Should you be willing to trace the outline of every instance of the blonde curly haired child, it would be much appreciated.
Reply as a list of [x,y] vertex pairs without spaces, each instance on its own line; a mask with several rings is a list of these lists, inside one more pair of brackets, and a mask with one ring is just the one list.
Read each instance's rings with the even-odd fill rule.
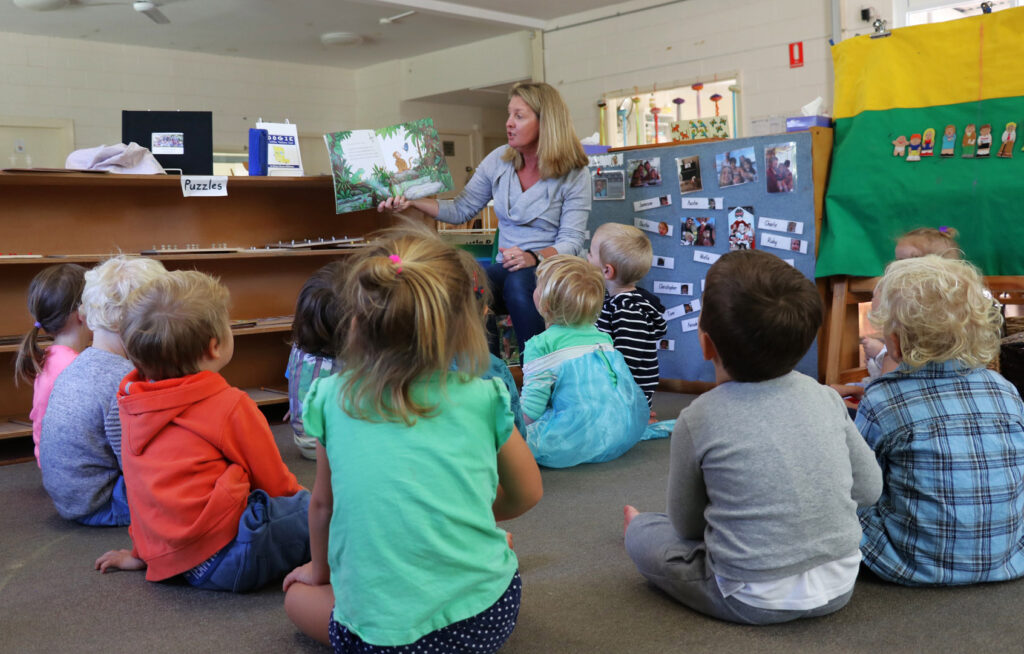
[[864,563],[882,578],[908,585],[951,585],[1011,579],[1024,575],[1024,487],[1020,483],[1020,470],[1024,468],[1024,404],[1014,386],[985,366],[998,356],[1000,313],[986,292],[980,272],[968,262],[931,255],[891,263],[877,286],[869,319],[880,330],[891,356],[900,364],[895,372],[881,376],[867,386],[855,421],[883,470],[884,489],[877,504],[860,511]]

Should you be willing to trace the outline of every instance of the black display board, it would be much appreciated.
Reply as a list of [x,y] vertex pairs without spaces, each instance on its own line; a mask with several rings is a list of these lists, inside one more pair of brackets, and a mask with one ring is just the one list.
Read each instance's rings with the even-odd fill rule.
[[122,110],[122,142],[126,144],[134,142],[150,150],[165,169],[180,169],[185,175],[213,175],[212,111],[144,111]]

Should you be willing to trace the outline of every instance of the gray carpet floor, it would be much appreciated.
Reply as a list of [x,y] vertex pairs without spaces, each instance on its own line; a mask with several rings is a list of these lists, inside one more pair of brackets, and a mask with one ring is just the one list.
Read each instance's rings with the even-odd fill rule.
[[[1024,652],[1024,581],[961,588],[905,589],[862,574],[850,605],[832,616],[771,627],[742,627],[709,619],[678,605],[648,585],[634,570],[622,547],[622,506],[631,502],[642,510],[664,511],[668,440],[641,443],[617,461],[565,470],[544,470],[545,499],[526,515],[502,525],[513,533],[524,585],[522,608],[517,628],[503,651],[512,654],[559,652],[612,653],[708,652],[769,653],[856,652]],[[141,573],[123,572],[101,575],[92,569],[94,559],[108,549],[129,546],[126,529],[89,529],[60,520],[43,490],[34,462],[0,468],[0,652],[174,652],[322,652],[326,649],[297,633],[283,612],[281,592],[276,587],[241,596],[193,590],[185,585],[145,583]],[[297,456],[286,424],[273,427],[286,462],[304,485],[312,486],[316,465]],[[690,398],[659,392],[655,403],[661,417],[672,417]]]

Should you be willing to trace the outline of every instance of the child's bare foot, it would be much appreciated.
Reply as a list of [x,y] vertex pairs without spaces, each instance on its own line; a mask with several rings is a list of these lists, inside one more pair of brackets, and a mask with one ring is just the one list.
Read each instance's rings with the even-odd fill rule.
[[625,534],[631,522],[640,512],[634,507],[630,505],[625,505],[623,512],[624,516],[623,533],[624,538]]
[[509,549],[514,550],[513,539],[512,535],[511,533],[506,531],[506,538]]

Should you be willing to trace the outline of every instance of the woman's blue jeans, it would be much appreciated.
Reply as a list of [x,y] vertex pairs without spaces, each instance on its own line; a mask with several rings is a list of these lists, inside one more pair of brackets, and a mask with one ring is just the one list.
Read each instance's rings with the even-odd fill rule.
[[519,346],[520,356],[522,356],[526,340],[545,330],[545,323],[534,305],[533,296],[536,285],[536,266],[515,271],[506,270],[501,263],[495,262],[485,267],[494,297],[494,311],[496,315],[506,314],[510,316]]

